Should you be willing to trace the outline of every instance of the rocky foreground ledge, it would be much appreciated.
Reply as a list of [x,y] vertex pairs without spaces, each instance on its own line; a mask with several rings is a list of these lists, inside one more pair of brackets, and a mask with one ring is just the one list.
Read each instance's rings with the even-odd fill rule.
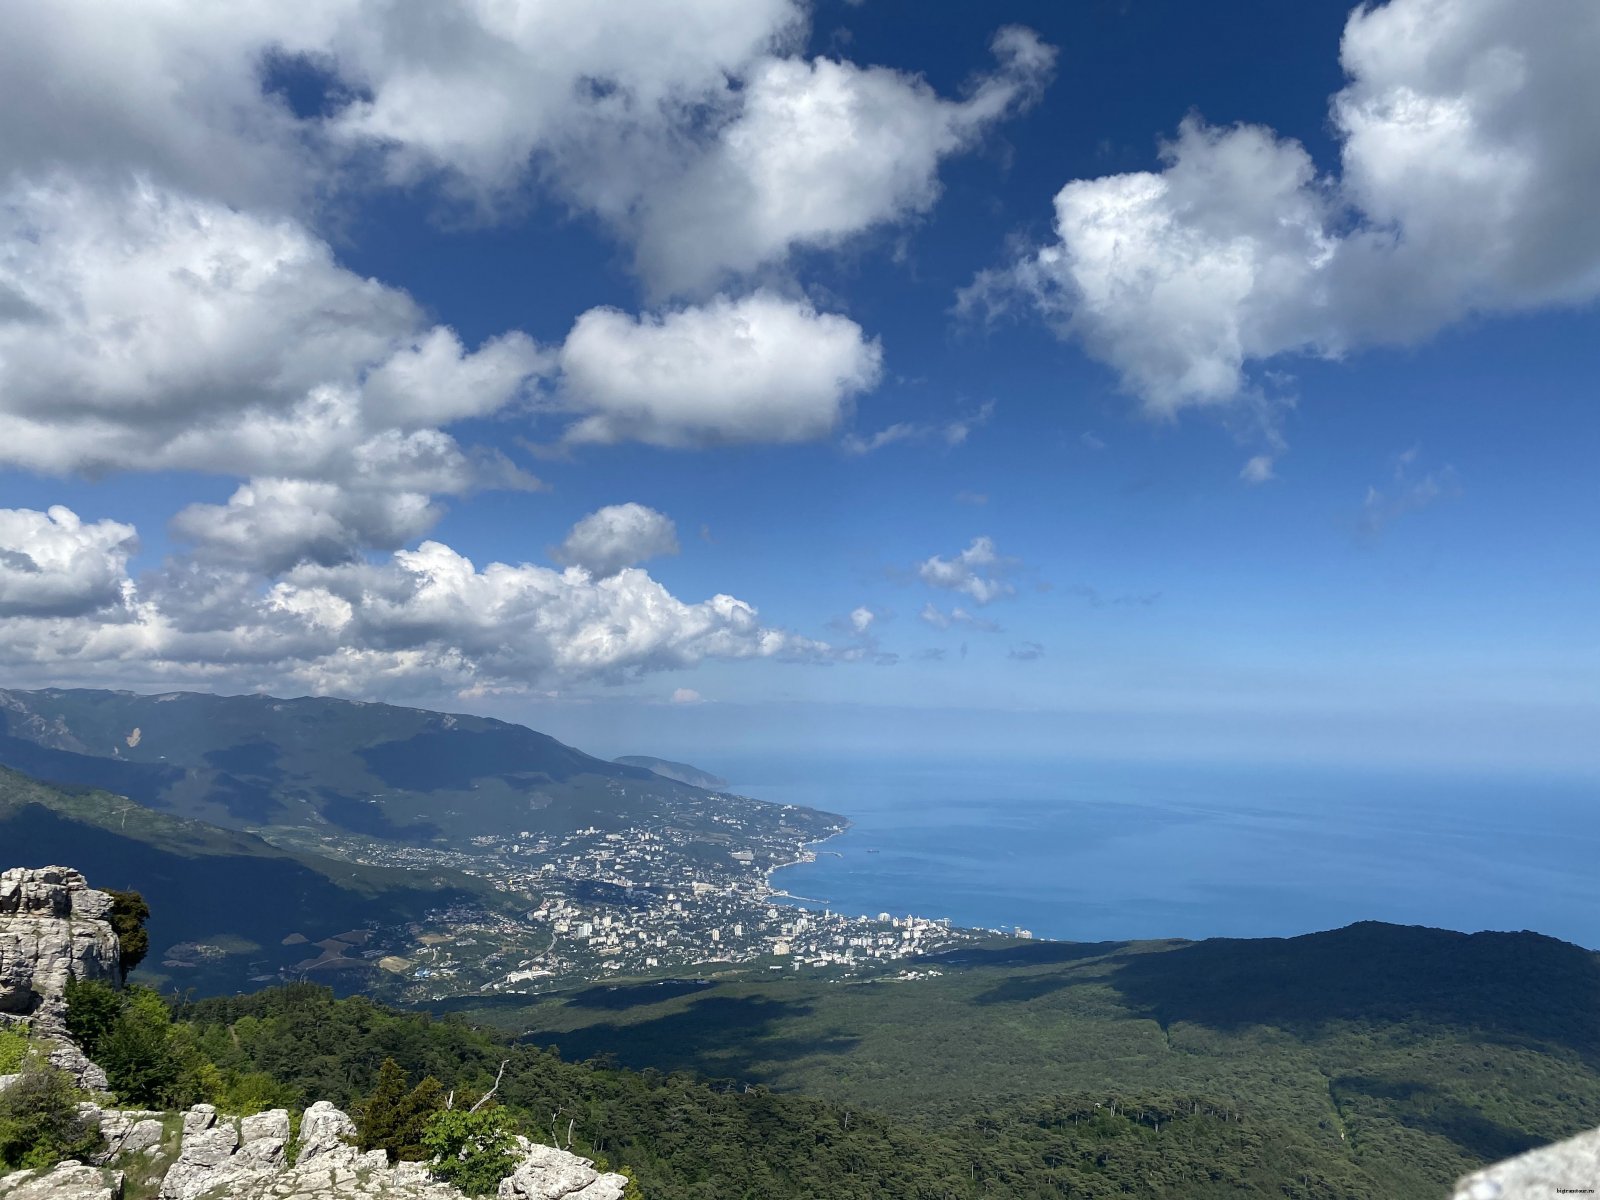
[[74,979],[117,981],[120,956],[118,939],[107,917],[114,905],[110,894],[90,888],[83,874],[73,869],[55,866],[36,869],[15,868],[0,872],[0,1025],[24,1026],[48,1046],[52,1065],[69,1073],[85,1090],[102,1091],[108,1086],[103,1070],[89,1061],[66,1035],[66,984]]
[[1465,1177],[1457,1185],[1453,1200],[1554,1200],[1558,1198],[1600,1194],[1600,1130],[1594,1130],[1501,1162]]
[[[64,1162],[48,1170],[16,1172],[0,1177],[0,1200],[121,1200],[132,1183],[145,1190],[159,1178],[158,1200],[466,1200],[456,1188],[433,1179],[425,1163],[404,1162],[391,1166],[382,1150],[362,1152],[353,1143],[356,1128],[348,1115],[326,1102],[317,1102],[304,1112],[292,1163],[290,1159],[291,1122],[287,1110],[279,1109],[241,1118],[220,1115],[211,1104],[196,1105],[176,1120],[158,1113],[104,1110],[85,1104],[84,1113],[99,1121],[107,1146],[95,1163]],[[598,1172],[590,1160],[518,1138],[518,1166],[498,1185],[499,1200],[621,1200],[628,1180],[622,1175]]]
[[[354,1143],[357,1128],[349,1116],[324,1100],[305,1110],[293,1147],[289,1112],[279,1109],[241,1118],[222,1115],[205,1103],[180,1114],[106,1108],[85,1101],[78,1113],[98,1127],[106,1144],[94,1162],[66,1161],[46,1170],[23,1170],[0,1176],[0,1200],[122,1200],[125,1189],[165,1200],[352,1200],[379,1196],[392,1200],[466,1200],[460,1190],[434,1179],[425,1163],[390,1164],[383,1150],[362,1153]],[[25,1027],[56,1067],[67,1071],[86,1092],[105,1093],[106,1075],[67,1037],[66,984],[75,979],[118,980],[119,945],[108,919],[113,898],[90,887],[80,871],[54,866],[0,872],[0,1023]],[[518,1165],[498,1186],[501,1200],[621,1200],[628,1181],[623,1175],[598,1172],[589,1159],[517,1138]],[[0,1075],[0,1091],[18,1077]]]

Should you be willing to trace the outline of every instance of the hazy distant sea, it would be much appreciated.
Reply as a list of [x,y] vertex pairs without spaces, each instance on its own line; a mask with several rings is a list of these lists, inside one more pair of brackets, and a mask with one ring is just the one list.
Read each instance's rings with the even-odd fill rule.
[[1600,948],[1600,786],[1595,781],[1290,769],[1157,765],[1120,766],[1016,759],[995,762],[723,755],[708,764],[748,795],[839,811],[855,823],[848,833],[818,848],[818,861],[778,871],[774,885],[846,912],[948,916],[960,925],[1031,929],[1037,936],[1081,940],[1154,937],[1287,936],[1372,919],[1473,931],[1529,929]]

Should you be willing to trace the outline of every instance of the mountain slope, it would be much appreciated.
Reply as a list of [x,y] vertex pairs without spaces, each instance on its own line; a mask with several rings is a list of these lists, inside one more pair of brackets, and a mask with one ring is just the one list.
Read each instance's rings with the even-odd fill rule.
[[[706,792],[635,766],[606,762],[525,727],[487,718],[332,699],[48,689],[0,692],[0,763],[55,783],[106,788],[155,809],[234,828],[318,827],[401,844],[467,845],[474,836],[566,834],[581,828],[622,829],[644,822],[681,825],[686,836],[726,834],[709,813]],[[826,814],[785,808],[782,819],[819,838],[838,823]],[[777,816],[777,807],[733,797],[723,804],[760,818]]]
[[[367,866],[282,850],[255,836],[149,810],[102,791],[67,792],[0,767],[0,841],[8,865],[71,864],[100,886],[140,890],[150,904],[151,953],[140,975],[150,982],[171,982],[205,991],[237,990],[251,980],[299,970],[345,987],[360,987],[383,978],[364,951],[411,944],[403,928],[453,904],[502,911],[511,901],[471,877],[447,870],[413,871]],[[361,930],[338,945],[323,944]]]
[[626,755],[612,760],[619,764],[647,769],[662,777],[706,789],[721,789],[730,786],[726,779],[688,764],[646,755]]

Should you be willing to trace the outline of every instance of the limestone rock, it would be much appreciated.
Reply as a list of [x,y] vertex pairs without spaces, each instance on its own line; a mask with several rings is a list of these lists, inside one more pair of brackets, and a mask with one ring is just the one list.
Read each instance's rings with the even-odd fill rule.
[[627,1181],[625,1176],[614,1174],[600,1174],[590,1160],[544,1145],[526,1144],[521,1161],[511,1175],[502,1180],[497,1193],[501,1200],[609,1200],[621,1200]]
[[[160,1189],[161,1200],[361,1200],[465,1200],[458,1190],[434,1179],[424,1163],[401,1163],[391,1167],[381,1149],[362,1153],[354,1144],[355,1126],[347,1115],[325,1101],[308,1107],[301,1119],[298,1156],[291,1166],[284,1161],[290,1125],[287,1113],[279,1109],[240,1120],[218,1115],[211,1105],[197,1105],[184,1115],[184,1133],[180,1157],[167,1172]],[[518,1138],[520,1160],[512,1174],[501,1182],[499,1196],[511,1200],[620,1200],[627,1180],[622,1176],[597,1172],[592,1161]]]
[[1600,1130],[1594,1130],[1499,1163],[1461,1179],[1457,1185],[1453,1200],[1555,1200],[1559,1196],[1582,1194],[1600,1189]]
[[411,1163],[391,1170],[383,1150],[361,1153],[353,1143],[355,1126],[348,1116],[327,1102],[317,1102],[302,1115],[299,1156],[291,1167],[285,1159],[291,1124],[287,1112],[280,1109],[241,1119],[219,1116],[211,1105],[197,1105],[185,1114],[183,1140],[179,1158],[167,1172],[160,1190],[161,1200],[196,1200],[226,1197],[230,1200],[352,1200],[379,1195],[394,1200],[462,1200],[459,1191],[432,1180],[425,1169]]
[[184,1114],[180,1155],[165,1175],[159,1194],[162,1200],[195,1200],[204,1193],[223,1185],[231,1189],[252,1177],[272,1173],[272,1166],[249,1159],[236,1163],[235,1152],[240,1148],[240,1129],[233,1120],[218,1120],[215,1108],[208,1104],[198,1104]]
[[355,1157],[354,1143],[356,1135],[355,1125],[347,1115],[326,1101],[318,1101],[304,1111],[300,1128],[299,1151],[295,1166],[305,1166],[322,1159],[330,1163],[350,1161]]
[[44,1171],[20,1171],[0,1177],[0,1200],[121,1200],[123,1193],[123,1173],[68,1160]]
[[216,1121],[217,1115],[215,1107],[206,1103],[200,1103],[193,1106],[183,1114],[182,1135],[185,1141],[193,1134],[212,1128]]
[[159,1148],[164,1136],[164,1127],[158,1119],[145,1118],[133,1122],[126,1132],[117,1140],[115,1154],[129,1154],[143,1152]]
[[109,1090],[109,1082],[104,1070],[87,1058],[76,1044],[61,1033],[50,1037],[49,1061],[52,1066],[71,1075],[79,1088],[93,1092],[104,1092]]
[[274,1169],[282,1168],[285,1164],[285,1150],[290,1137],[290,1122],[286,1111],[279,1109],[244,1118],[240,1123],[240,1145],[238,1156],[241,1160]]
[[119,961],[119,944],[107,918],[113,903],[108,894],[90,889],[83,875],[73,869],[55,866],[42,868],[13,868],[0,873],[0,1013],[31,1019],[42,1032],[60,1032],[65,1013],[65,986],[70,979],[114,979]]

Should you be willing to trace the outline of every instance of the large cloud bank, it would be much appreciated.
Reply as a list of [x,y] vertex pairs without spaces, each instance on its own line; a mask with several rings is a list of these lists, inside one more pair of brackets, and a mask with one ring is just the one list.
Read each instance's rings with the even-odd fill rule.
[[1125,388],[1155,416],[1232,401],[1253,386],[1251,366],[1287,354],[1338,356],[1365,345],[1413,342],[1465,317],[1590,302],[1600,293],[1600,163],[1600,8],[1579,0],[1554,0],[1537,11],[1498,0],[1393,0],[1351,13],[1340,52],[1349,84],[1332,99],[1331,119],[1341,145],[1340,171],[1322,176],[1301,145],[1259,125],[1216,127],[1191,116],[1162,150],[1163,169],[1069,182],[1055,197],[1055,239],[978,280],[966,301],[1029,307],[1118,372]]
[[[62,1],[12,14],[0,51],[0,159],[0,466],[47,475],[185,471],[225,477],[233,493],[183,506],[170,522],[174,557],[139,575],[132,527],[63,508],[0,511],[0,659],[40,677],[196,678],[367,692],[402,686],[552,686],[727,657],[826,657],[827,648],[761,625],[753,606],[720,594],[694,604],[674,597],[635,564],[678,549],[670,518],[636,504],[608,505],[578,524],[554,553],[567,567],[472,562],[430,535],[452,502],[483,489],[539,489],[540,482],[481,432],[485,420],[541,425],[533,440],[591,447],[631,441],[675,448],[830,438],[883,375],[883,348],[850,317],[811,302],[787,268],[794,250],[830,248],[927,211],[938,197],[940,165],[1035,100],[1054,55],[1025,29],[999,31],[988,68],[952,99],[907,73],[799,54],[808,13],[796,0],[607,0],[565,7],[532,0],[447,0],[422,6],[351,0],[219,6],[194,0]],[[470,340],[399,288],[347,268],[337,252],[348,201],[390,188],[425,189],[453,219],[518,222],[536,205],[566,207],[617,237],[653,307],[578,312],[564,341],[543,346],[516,328]]]

